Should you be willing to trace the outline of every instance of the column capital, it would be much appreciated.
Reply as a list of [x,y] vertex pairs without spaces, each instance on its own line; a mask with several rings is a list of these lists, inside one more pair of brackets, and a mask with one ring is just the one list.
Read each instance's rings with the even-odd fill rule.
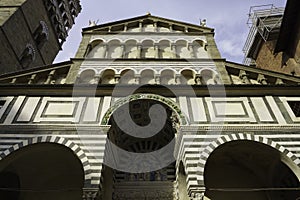
[[84,188],[83,191],[83,200],[96,200],[97,194],[98,196],[99,189],[97,188]]

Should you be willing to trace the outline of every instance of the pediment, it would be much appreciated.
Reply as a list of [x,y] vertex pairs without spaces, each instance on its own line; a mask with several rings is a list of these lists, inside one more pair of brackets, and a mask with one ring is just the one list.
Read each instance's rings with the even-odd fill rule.
[[91,33],[96,32],[108,33],[110,32],[114,33],[123,32],[154,32],[158,33],[159,32],[166,33],[170,32],[174,33],[196,33],[213,32],[214,29],[206,27],[206,25],[197,25],[164,18],[150,15],[152,14],[148,14],[141,16],[132,18],[113,22],[99,25],[93,25],[89,27],[83,29],[83,31]]

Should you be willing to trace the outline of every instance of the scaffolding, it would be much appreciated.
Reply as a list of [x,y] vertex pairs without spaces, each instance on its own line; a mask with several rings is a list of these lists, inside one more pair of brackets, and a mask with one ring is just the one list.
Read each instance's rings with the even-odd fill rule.
[[278,8],[276,7],[272,4],[267,4],[269,5],[251,6],[249,12],[249,17],[247,23],[247,24],[250,29],[249,33],[244,46],[243,51],[245,55],[244,62],[245,65],[249,65],[254,63],[253,59],[247,57],[251,47],[257,34],[259,34],[264,41],[272,40],[274,35],[274,33],[278,33],[280,29],[281,24],[284,12],[284,8]]

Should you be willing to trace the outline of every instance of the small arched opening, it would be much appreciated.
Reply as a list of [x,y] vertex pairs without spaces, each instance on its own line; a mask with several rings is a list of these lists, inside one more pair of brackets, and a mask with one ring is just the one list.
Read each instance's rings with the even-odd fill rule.
[[146,40],[142,42],[142,58],[155,58],[156,54],[156,52],[154,46],[154,42],[151,40]]
[[171,42],[167,40],[163,40],[159,42],[159,58],[170,59],[168,58],[173,58],[173,53],[171,49]]
[[168,69],[164,70],[161,72],[160,79],[161,84],[169,85],[172,84],[176,84],[175,77],[175,72],[172,70],[166,70]]
[[115,82],[115,71],[111,69],[108,69],[104,71],[101,76],[101,84],[114,84]]
[[88,46],[86,57],[89,58],[105,58],[106,56],[106,45],[103,40],[95,40],[91,42]]
[[89,69],[82,71],[80,74],[78,82],[79,83],[85,84],[94,83],[95,74],[96,74],[94,70],[90,69]]
[[108,47],[108,58],[122,58],[123,51],[123,47],[121,46],[121,42],[118,40],[111,40],[110,42],[109,40]]
[[181,84],[184,84],[191,85],[195,84],[195,72],[191,70],[183,70],[181,73]]
[[143,70],[141,73],[140,85],[141,84],[155,84],[155,82],[154,71],[150,69],[145,69],[147,70]]
[[135,72],[133,70],[129,69],[126,69],[121,72],[121,76],[120,83],[123,84],[136,84],[135,76]]

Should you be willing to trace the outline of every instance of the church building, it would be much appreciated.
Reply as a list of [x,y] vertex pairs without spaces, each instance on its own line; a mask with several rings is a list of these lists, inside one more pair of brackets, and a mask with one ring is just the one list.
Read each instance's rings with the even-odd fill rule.
[[[7,73],[6,63],[0,62],[0,68],[4,74],[0,76],[0,200],[142,200],[146,199],[171,200],[299,200],[300,160],[300,97],[299,90],[300,78],[294,75],[228,61],[220,55],[214,38],[215,30],[207,26],[204,20],[198,25],[160,17],[148,13],[144,15],[98,25],[94,23],[82,30],[81,43],[74,58],[64,62],[51,64],[55,55],[59,49],[59,44],[45,41],[43,48],[55,44],[56,50],[44,49],[52,52],[44,63]],[[74,6],[74,16],[78,14],[80,6],[76,0],[48,0],[54,10],[63,2],[63,8],[69,11]],[[0,49],[0,58],[11,58],[15,64],[18,54],[6,55]],[[43,50],[36,52],[36,59],[43,58]],[[49,31],[48,39],[58,35]],[[11,44],[6,47],[9,51],[15,47]],[[64,40],[58,36],[60,43]],[[5,42],[0,36],[0,42]]]

